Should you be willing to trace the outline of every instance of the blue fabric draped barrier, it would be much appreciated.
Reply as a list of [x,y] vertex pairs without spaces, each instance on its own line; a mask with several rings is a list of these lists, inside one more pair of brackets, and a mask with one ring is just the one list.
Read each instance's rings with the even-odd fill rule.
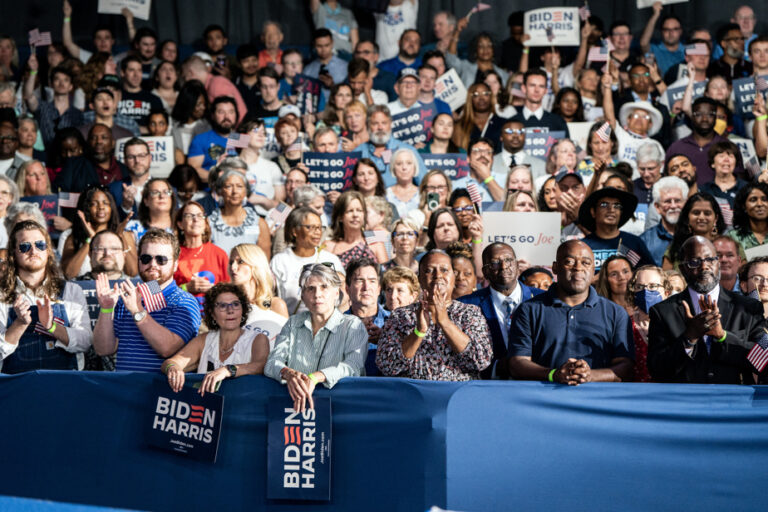
[[218,462],[210,465],[146,447],[145,430],[151,415],[153,392],[168,384],[161,374],[38,372],[0,378],[1,437],[4,441],[0,467],[0,495],[146,510],[221,509],[343,511],[348,510],[419,511],[435,505],[463,511],[520,510],[689,510],[708,511],[764,509],[768,457],[768,387],[635,384],[592,384],[573,388],[530,382],[425,383],[407,380],[370,378],[344,380],[333,391],[317,390],[317,394],[333,398],[332,495],[331,502],[289,503],[266,501],[267,397],[287,392],[284,387],[263,377],[246,377],[223,383],[224,419]]

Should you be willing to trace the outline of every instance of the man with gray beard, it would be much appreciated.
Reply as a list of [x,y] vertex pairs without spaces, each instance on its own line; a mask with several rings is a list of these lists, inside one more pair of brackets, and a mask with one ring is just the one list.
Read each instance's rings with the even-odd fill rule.
[[660,217],[659,222],[639,235],[651,254],[656,265],[661,267],[664,253],[673,239],[675,228],[682,208],[688,196],[689,187],[681,178],[669,176],[660,179],[652,187],[653,204]]
[[391,134],[392,117],[387,106],[383,105],[373,105],[368,108],[368,124],[369,141],[359,145],[354,151],[358,151],[362,153],[361,157],[372,159],[381,173],[385,188],[394,185],[396,180],[389,167],[390,162],[395,152],[402,148],[410,149],[414,154],[419,165],[419,169],[414,181],[418,184],[421,177],[428,172],[417,150],[411,145],[393,138]]
[[762,304],[757,300],[734,293],[720,287],[720,265],[714,244],[702,237],[694,236],[685,241],[680,250],[680,270],[688,283],[688,288],[651,308],[648,341],[648,366],[652,379],[657,382],[725,384],[754,384],[754,369],[747,360],[747,354],[759,338],[766,333]]

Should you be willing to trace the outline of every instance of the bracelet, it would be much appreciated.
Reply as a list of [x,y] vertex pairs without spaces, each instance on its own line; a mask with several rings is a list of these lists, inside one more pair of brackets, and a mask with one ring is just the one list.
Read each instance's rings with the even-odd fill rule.
[[554,382],[553,377],[557,370],[558,369],[552,369],[548,374],[548,381],[550,382]]
[[524,48],[522,51],[523,54],[528,55],[530,53],[530,49],[528,48]]
[[47,331],[49,334],[53,334],[55,332],[57,325],[58,324],[54,321],[50,329],[47,329]]
[[483,184],[488,184],[490,182],[495,180],[496,179],[492,176],[490,176],[483,180]]
[[768,119],[768,114],[766,114],[756,117],[756,121],[763,121]]
[[481,239],[473,239],[472,242],[474,244],[482,244],[483,242],[483,240]]
[[187,290],[187,283],[182,284],[179,288],[180,288],[184,291],[186,292]]
[[714,340],[719,343],[723,343],[726,340],[727,336],[727,332],[724,332],[724,335],[719,339]]
[[71,17],[64,17],[63,19],[64,23],[68,23],[71,22]]
[[314,375],[314,373],[310,373],[309,375],[308,373],[308,378],[316,385],[320,384],[319,383],[319,380]]
[[110,314],[114,312],[114,307],[110,308],[100,308],[100,313],[106,314]]
[[414,327],[413,333],[419,338],[423,338],[427,335],[425,334],[427,333],[419,331],[417,327]]
[[91,243],[91,237],[87,237],[85,240],[86,245]]
[[167,375],[170,368],[176,366],[176,364],[174,363],[168,363],[163,370],[163,373]]
[[29,73],[30,76],[33,76],[37,74],[39,72],[36,70],[30,70]]

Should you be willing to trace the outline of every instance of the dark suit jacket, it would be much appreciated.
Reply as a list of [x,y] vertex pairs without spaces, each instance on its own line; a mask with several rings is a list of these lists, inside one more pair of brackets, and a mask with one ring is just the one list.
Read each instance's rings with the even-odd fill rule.
[[[498,360],[503,362],[497,369],[497,375],[503,378],[508,378],[508,371],[506,363],[508,349],[504,341],[502,331],[504,327],[503,322],[500,322],[495,310],[490,293],[490,288],[486,287],[478,290],[469,295],[464,296],[457,299],[461,302],[478,306],[486,319],[490,330],[493,349],[493,357],[491,365],[481,373],[482,378],[487,379],[491,377],[494,366]],[[518,281],[518,286],[520,286],[522,291],[522,301],[526,301],[537,295],[545,292],[536,288],[529,287]]]
[[687,302],[693,315],[693,305],[688,288],[651,308],[648,342],[648,366],[652,379],[659,382],[698,383],[753,384],[753,369],[745,358],[766,325],[763,315],[763,308],[760,302],[720,288],[718,306],[721,316],[721,322],[727,337],[723,343],[712,340],[709,353],[702,339],[696,344],[690,358],[685,351],[685,312],[682,302]]

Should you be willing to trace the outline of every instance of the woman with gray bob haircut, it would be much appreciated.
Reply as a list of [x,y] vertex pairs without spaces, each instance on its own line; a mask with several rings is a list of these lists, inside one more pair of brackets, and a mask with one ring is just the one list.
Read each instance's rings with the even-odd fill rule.
[[368,334],[361,320],[353,315],[342,314],[337,308],[341,300],[342,282],[332,265],[324,263],[310,263],[303,267],[300,274],[301,298],[308,310],[291,316],[283,327],[275,342],[275,348],[270,354],[264,370],[265,375],[286,384],[290,395],[294,402],[294,410],[301,413],[306,407],[313,408],[312,395],[316,386],[322,384],[330,390],[341,378],[363,375],[367,348]]

